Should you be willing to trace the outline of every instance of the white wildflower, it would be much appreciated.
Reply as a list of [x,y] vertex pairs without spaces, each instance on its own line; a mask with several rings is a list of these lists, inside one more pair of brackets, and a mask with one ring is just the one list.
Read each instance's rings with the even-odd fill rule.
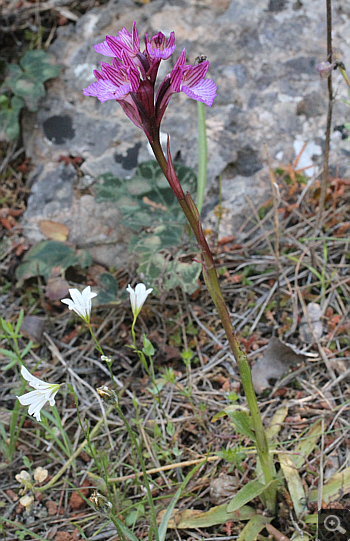
[[146,290],[146,286],[142,283],[136,284],[135,291],[129,284],[127,290],[130,294],[130,298],[134,319],[135,320],[140,312],[144,303],[148,295],[154,290],[151,288]]
[[69,292],[72,298],[73,299],[66,298],[61,300],[61,302],[67,304],[70,310],[74,310],[83,320],[89,323],[90,319],[91,307],[91,299],[98,295],[92,292],[90,286],[87,286],[82,293],[76,288],[69,289]]
[[35,390],[25,394],[25,395],[17,397],[22,405],[29,405],[28,414],[35,416],[38,421],[41,421],[40,411],[48,400],[52,407],[55,403],[55,396],[61,386],[58,384],[49,384],[35,377],[22,365],[21,369],[21,373],[23,377]]

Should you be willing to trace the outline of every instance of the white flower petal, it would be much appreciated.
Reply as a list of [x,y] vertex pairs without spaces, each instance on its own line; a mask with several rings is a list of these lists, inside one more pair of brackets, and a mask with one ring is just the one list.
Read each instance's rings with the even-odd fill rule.
[[24,365],[22,365],[21,370],[22,377],[27,381],[28,381],[29,385],[36,389],[41,389],[45,388],[49,385],[33,375],[26,369]]
[[153,288],[146,290],[146,286],[142,283],[136,284],[135,291],[129,284],[127,290],[130,295],[130,300],[134,317],[135,319],[139,313],[147,297],[153,290]]
[[47,383],[31,375],[29,371],[23,366],[21,368],[21,372],[23,376],[35,390],[18,397],[17,397],[20,403],[25,406],[29,406],[27,414],[35,416],[38,421],[41,421],[40,411],[45,404],[49,401],[50,405],[54,407],[55,401],[55,397],[61,385]]
[[82,293],[77,289],[73,288],[69,289],[69,292],[73,300],[67,298],[61,300],[61,302],[68,305],[69,309],[75,312],[83,319],[88,322],[90,317],[91,309],[91,299],[95,297],[98,294],[91,292],[90,286],[87,286]]
[[65,298],[66,299],[62,299],[61,302],[66,304],[68,305],[70,310],[72,310],[74,305],[74,303],[71,299]]
[[83,303],[83,299],[82,295],[78,289],[74,288],[68,290],[75,304],[80,305],[84,304]]
[[33,401],[36,401],[37,397],[43,395],[40,393],[41,392],[36,390],[27,393],[21,396],[17,397],[21,404],[25,406],[29,405],[33,403]]

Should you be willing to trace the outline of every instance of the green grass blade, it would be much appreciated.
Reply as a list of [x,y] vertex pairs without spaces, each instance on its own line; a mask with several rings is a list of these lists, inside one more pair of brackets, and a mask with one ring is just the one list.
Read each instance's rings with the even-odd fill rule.
[[166,512],[161,521],[158,532],[159,532],[159,541],[164,541],[165,539],[169,521],[176,504],[183,491],[192,477],[205,462],[205,460],[194,467],[189,473],[175,494]]

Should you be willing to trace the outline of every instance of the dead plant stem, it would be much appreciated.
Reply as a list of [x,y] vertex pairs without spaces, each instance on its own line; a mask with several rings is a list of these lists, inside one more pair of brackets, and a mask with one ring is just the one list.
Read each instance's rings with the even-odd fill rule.
[[[328,83],[328,105],[327,120],[325,136],[325,144],[324,155],[323,172],[321,184],[321,190],[315,228],[315,237],[318,237],[318,231],[321,219],[324,209],[327,185],[329,176],[329,162],[330,140],[331,126],[332,118],[333,98],[332,77],[332,73],[331,71],[327,81]],[[331,0],[326,0],[327,37],[327,61],[332,63],[332,21]]]

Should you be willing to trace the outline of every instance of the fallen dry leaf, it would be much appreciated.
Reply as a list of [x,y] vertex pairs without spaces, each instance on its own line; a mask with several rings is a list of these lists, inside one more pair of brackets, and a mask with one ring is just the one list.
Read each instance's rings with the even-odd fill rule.
[[234,493],[238,490],[239,486],[239,482],[238,477],[224,474],[210,482],[210,498],[212,503],[216,505],[222,504],[229,499],[232,499]]
[[49,239],[54,240],[62,242],[66,241],[69,234],[69,229],[66,225],[56,222],[48,220],[41,220],[39,223],[40,231]]
[[45,505],[48,511],[48,515],[50,516],[54,516],[57,514],[57,510],[58,508],[57,503],[51,500],[47,500],[49,501],[46,501]]
[[60,277],[53,277],[49,279],[46,288],[46,296],[50,301],[60,300],[63,298],[68,297],[69,293],[69,283],[64,279]]
[[25,316],[22,323],[20,331],[23,335],[36,343],[41,343],[45,326],[45,322],[42,318],[32,315],[34,316]]
[[89,490],[90,483],[88,479],[85,479],[82,484],[79,488],[79,493],[78,491],[74,491],[71,496],[70,500],[70,504],[71,508],[75,511],[79,510],[86,505],[85,500],[82,498],[81,493],[84,497],[88,498],[90,488]]
[[270,387],[269,379],[278,379],[282,376],[293,366],[295,366],[304,360],[307,356],[295,352],[291,347],[283,343],[282,341],[275,337],[271,337],[262,357],[255,364],[252,369],[252,373],[253,385],[256,392],[259,393]]

